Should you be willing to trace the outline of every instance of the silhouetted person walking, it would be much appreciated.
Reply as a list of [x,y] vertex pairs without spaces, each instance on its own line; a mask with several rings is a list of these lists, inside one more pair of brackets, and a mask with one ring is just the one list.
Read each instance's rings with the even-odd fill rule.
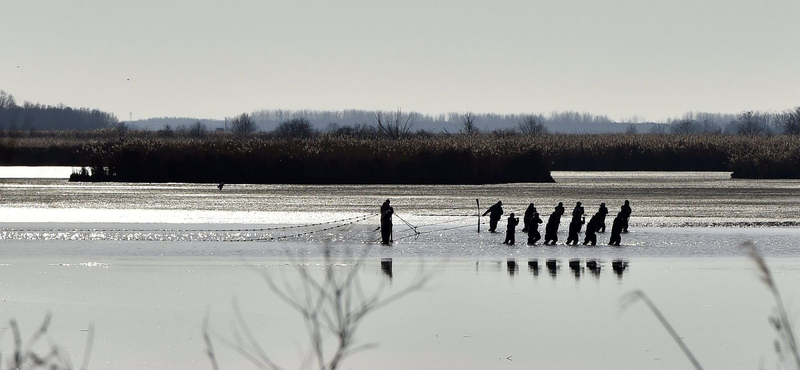
[[623,227],[624,219],[622,212],[619,212],[613,222],[611,231],[611,235],[609,245],[615,246],[619,246],[621,241],[621,235]]
[[490,219],[489,228],[489,232],[495,233],[496,231],[497,224],[503,214],[502,203],[503,202],[499,201],[489,208],[482,216],[489,214]]
[[623,219],[622,232],[627,233],[628,231],[628,221],[632,211],[628,200],[625,200],[624,204],[621,208],[621,212],[623,216]]
[[565,213],[565,209],[563,205],[563,202],[559,202],[557,206],[555,207],[555,211],[558,212],[559,216],[563,215]]
[[598,227],[598,223],[600,219],[600,214],[599,212],[592,216],[590,220],[586,225],[585,237],[584,240],[583,245],[589,244],[595,247],[596,243],[596,234]]
[[506,237],[504,244],[513,245],[515,244],[515,228],[519,223],[519,217],[514,217],[514,213],[511,213],[508,218],[508,222],[507,226]]
[[608,210],[605,204],[606,203],[601,203],[599,209],[597,213],[598,218],[596,228],[597,232],[599,232],[604,233],[606,228],[605,221],[606,215],[608,214]]
[[574,209],[573,210],[572,216],[573,218],[583,216],[584,212],[584,207],[582,207],[581,202],[576,202],[576,205]]
[[[555,211],[549,216],[548,222],[545,227],[545,245],[555,245],[558,239],[557,234],[561,216],[563,213],[563,206],[560,202],[558,206],[555,207]],[[561,206],[561,209],[558,207]]]
[[538,213],[534,207],[533,217],[530,222],[529,228],[527,232],[528,234],[528,238],[527,245],[536,245],[536,242],[541,239],[541,235],[538,230],[539,224],[543,223]]
[[579,241],[579,233],[583,224],[585,223],[583,216],[573,212],[573,217],[570,223],[568,231],[568,238],[566,242],[567,245],[577,245]]
[[523,227],[522,232],[526,233],[528,232],[533,215],[536,211],[534,204],[535,203],[530,203],[525,212],[523,218]]

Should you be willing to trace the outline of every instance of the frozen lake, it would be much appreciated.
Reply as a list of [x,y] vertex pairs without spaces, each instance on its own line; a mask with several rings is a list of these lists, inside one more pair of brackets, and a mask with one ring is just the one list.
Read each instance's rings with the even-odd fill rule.
[[[775,304],[739,245],[751,239],[767,257],[788,305],[797,300],[800,280],[800,213],[800,180],[731,180],[728,173],[640,173],[555,172],[556,184],[515,184],[480,186],[341,186],[227,185],[219,192],[214,184],[94,184],[65,182],[71,168],[0,170],[0,268],[3,297],[0,320],[18,319],[24,333],[32,333],[49,309],[54,316],[51,338],[68,349],[79,364],[89,322],[97,327],[91,369],[210,368],[200,331],[206,309],[211,308],[211,329],[231,339],[232,297],[236,297],[255,336],[284,368],[297,368],[305,342],[303,322],[269,290],[259,273],[285,276],[290,285],[298,283],[297,265],[304,262],[314,272],[325,270],[321,253],[326,246],[338,257],[352,254],[365,258],[359,274],[367,290],[385,284],[386,295],[403,288],[418,274],[420,265],[434,276],[425,287],[369,317],[357,335],[358,343],[379,343],[380,347],[353,355],[343,365],[352,369],[462,368],[641,369],[691,368],[690,364],[644,305],[635,305],[620,316],[620,297],[637,288],[646,291],[707,368],[748,369],[772,366],[778,361],[771,342],[777,336],[766,321]],[[522,214],[530,201],[545,215],[561,200],[569,211],[580,200],[589,215],[604,201],[613,215],[626,198],[632,203],[631,233],[623,234],[622,247],[607,247],[608,233],[598,235],[598,247],[524,246],[524,234],[517,233],[517,246],[503,246],[503,234],[477,233],[477,198],[482,210],[501,199],[506,213]],[[396,218],[393,247],[377,245],[377,209],[389,197],[398,215],[419,230],[419,236]],[[221,369],[247,368],[242,357],[218,343],[217,348]],[[0,347],[7,359],[11,343],[8,325],[0,325]],[[394,260],[391,275],[380,265],[382,257]],[[628,262],[625,271],[612,271],[612,261]],[[585,268],[589,260],[599,261],[599,273]],[[543,266],[546,260],[557,260],[558,268],[550,271]],[[566,217],[561,223],[560,242],[565,240]],[[542,267],[534,272],[528,264],[535,259]],[[572,259],[579,260],[579,269],[568,266]],[[340,270],[351,267],[341,260]]]

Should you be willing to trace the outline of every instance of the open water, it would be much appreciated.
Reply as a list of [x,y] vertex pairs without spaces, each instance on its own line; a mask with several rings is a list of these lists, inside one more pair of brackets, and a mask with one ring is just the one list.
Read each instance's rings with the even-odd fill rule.
[[[795,319],[800,291],[800,213],[800,180],[731,180],[728,173],[555,172],[556,184],[513,184],[478,186],[357,186],[226,185],[221,192],[214,184],[95,184],[66,182],[69,168],[0,168],[0,322],[18,319],[24,333],[32,333],[48,310],[53,312],[52,340],[66,347],[80,363],[88,322],[97,327],[90,369],[210,368],[200,330],[206,310],[210,309],[210,327],[222,337],[234,338],[230,328],[236,321],[231,301],[235,296],[254,335],[283,367],[297,368],[306,345],[302,321],[268,289],[260,274],[266,271],[296,287],[298,265],[319,273],[329,266],[322,258],[325,249],[333,252],[340,270],[354,267],[351,256],[363,259],[359,275],[366,289],[382,289],[387,296],[405,287],[423,270],[433,275],[424,288],[369,316],[357,335],[358,343],[379,343],[380,347],[352,355],[345,363],[346,368],[428,368],[671,369],[692,367],[644,305],[634,305],[621,314],[620,299],[635,289],[646,291],[707,368],[746,369],[775,366],[780,362],[772,343],[777,336],[767,322],[775,303],[739,244],[752,240],[767,259]],[[526,246],[521,231],[515,247],[502,245],[503,233],[478,233],[478,212],[501,199],[506,212],[520,215],[531,201],[544,216],[561,200],[569,212],[578,200],[591,215],[602,201],[609,207],[608,229],[618,208],[626,198],[632,202],[631,232],[623,235],[621,247],[607,247],[608,233],[598,235],[598,247]],[[387,197],[397,212],[393,247],[377,245],[377,209]],[[220,368],[243,368],[248,362],[239,354],[217,341]],[[11,343],[7,325],[0,325],[0,349],[6,359]],[[546,260],[555,260],[557,268],[545,269]],[[599,270],[588,269],[587,261],[598,262]],[[561,226],[561,244],[565,238],[566,217]],[[380,260],[393,259],[390,271]],[[535,259],[540,269],[528,267]]]

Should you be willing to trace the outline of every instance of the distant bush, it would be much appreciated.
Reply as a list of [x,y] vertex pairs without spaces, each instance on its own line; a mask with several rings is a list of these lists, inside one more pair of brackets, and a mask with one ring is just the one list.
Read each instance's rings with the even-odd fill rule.
[[302,118],[296,118],[285,121],[278,125],[275,131],[276,136],[284,138],[310,138],[316,135],[316,131],[308,119]]

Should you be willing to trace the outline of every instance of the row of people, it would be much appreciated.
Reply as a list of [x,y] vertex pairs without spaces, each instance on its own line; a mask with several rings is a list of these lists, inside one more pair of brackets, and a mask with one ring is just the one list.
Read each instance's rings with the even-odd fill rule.
[[[577,202],[572,214],[572,218],[568,230],[567,245],[577,245],[579,241],[579,234],[584,224],[586,224],[585,236],[583,245],[597,245],[597,233],[604,233],[606,228],[605,219],[608,212],[605,203],[601,203],[599,209],[590,219],[588,223],[585,222],[584,209],[581,202]],[[535,245],[541,238],[538,228],[543,222],[533,203],[530,203],[523,216],[523,232],[528,233],[528,245]],[[632,211],[629,201],[625,201],[613,222],[609,244],[617,246],[621,243],[621,233],[628,233],[628,221]],[[559,202],[554,211],[549,217],[545,229],[544,245],[554,245],[558,240],[558,228],[565,210],[562,202]],[[503,213],[502,201],[498,201],[482,215],[490,215],[490,232],[496,232],[497,225]],[[518,217],[511,213],[508,218],[506,237],[503,244],[515,245],[515,230],[519,223]]]

